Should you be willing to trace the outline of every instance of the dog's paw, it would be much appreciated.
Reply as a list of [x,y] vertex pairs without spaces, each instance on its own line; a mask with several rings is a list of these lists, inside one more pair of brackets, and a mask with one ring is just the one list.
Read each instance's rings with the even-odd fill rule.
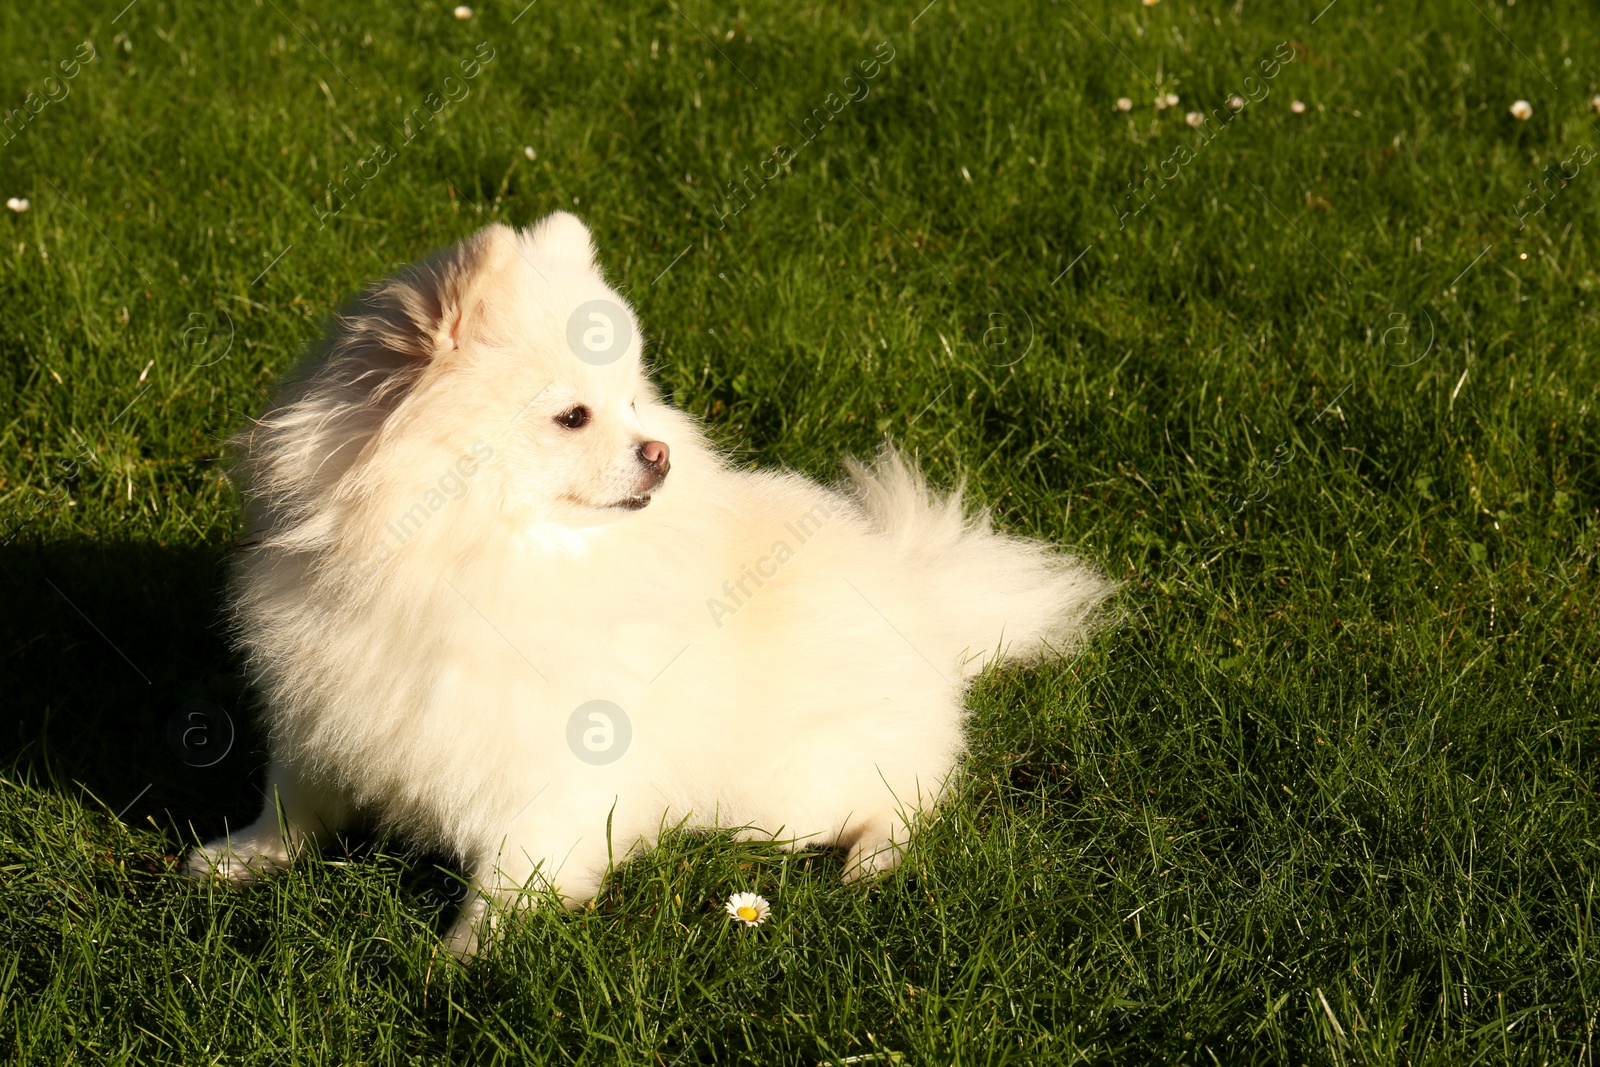
[[452,927],[443,940],[444,949],[458,961],[465,963],[478,956],[494,933],[496,916],[486,900],[481,896],[475,893],[464,902]]
[[869,821],[850,846],[846,857],[843,875],[844,882],[869,882],[893,870],[904,857],[908,834],[904,823],[891,815]]
[[846,883],[870,882],[880,878],[898,866],[903,856],[904,849],[886,841],[871,851],[862,850],[860,846],[852,848],[847,856],[842,877]]
[[480,936],[477,928],[469,923],[457,922],[444,938],[442,943],[445,950],[458,961],[465,963],[476,957],[480,948]]
[[236,886],[244,886],[254,883],[264,875],[289,865],[289,855],[280,843],[256,842],[247,836],[219,838],[192,850],[185,859],[180,869],[182,874],[195,879],[217,879]]

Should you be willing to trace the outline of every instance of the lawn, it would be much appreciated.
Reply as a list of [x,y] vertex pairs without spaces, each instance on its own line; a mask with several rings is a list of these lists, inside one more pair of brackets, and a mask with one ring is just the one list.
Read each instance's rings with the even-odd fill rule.
[[[0,213],[0,693],[0,1051],[22,1064],[1149,1064],[1591,1064],[1599,1038],[1600,695],[1595,553],[1600,536],[1600,218],[1600,23],[1578,2],[1299,0],[1277,5],[1102,0],[797,4],[486,2],[459,19],[448,4],[68,2],[0,7],[0,197],[30,201]],[[435,953],[457,891],[445,858],[369,837],[242,893],[180,880],[173,868],[185,845],[255,816],[265,757],[247,686],[221,627],[222,580],[238,519],[222,451],[344,298],[368,281],[495,220],[525,225],[558,208],[589,222],[610,276],[637,307],[660,384],[740,462],[836,478],[842,457],[894,439],[943,483],[962,479],[1005,527],[1067,544],[1123,582],[1116,618],[1074,662],[984,676],[970,696],[972,754],[949,804],[896,873],[866,890],[841,885],[838,856],[686,835],[618,869],[589,911],[539,910],[467,968]],[[720,904],[747,889],[773,901],[764,926],[735,928]]]

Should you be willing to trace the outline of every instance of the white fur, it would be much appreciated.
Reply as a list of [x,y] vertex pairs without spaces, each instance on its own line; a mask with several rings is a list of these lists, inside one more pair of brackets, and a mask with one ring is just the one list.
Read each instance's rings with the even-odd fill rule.
[[[578,360],[567,344],[567,320],[583,302],[606,298],[631,317],[594,265],[590,233],[575,217],[557,213],[527,232],[496,225],[377,286],[345,311],[323,348],[240,443],[249,533],[235,576],[232,612],[271,731],[270,804],[255,825],[196,850],[186,869],[244,883],[360,817],[460,857],[478,889],[449,939],[456,953],[474,953],[495,904],[512,904],[527,885],[551,886],[574,906],[591,898],[610,863],[652,843],[663,825],[721,826],[795,842],[846,846],[847,878],[887,868],[898,859],[913,817],[932,810],[963,753],[963,690],[990,660],[1023,662],[1073,649],[1110,586],[1088,568],[1041,543],[993,532],[986,515],[966,516],[958,493],[939,497],[891,450],[832,490],[790,473],[751,473],[725,464],[686,415],[659,401],[641,369],[637,327],[629,351],[603,367]],[[632,722],[632,743],[616,762],[594,766],[568,748],[568,720],[582,703],[611,700]],[[638,480],[637,443],[650,438],[670,445],[671,472],[642,511],[612,507]],[[590,426],[570,431],[554,419],[579,402],[594,411]]]

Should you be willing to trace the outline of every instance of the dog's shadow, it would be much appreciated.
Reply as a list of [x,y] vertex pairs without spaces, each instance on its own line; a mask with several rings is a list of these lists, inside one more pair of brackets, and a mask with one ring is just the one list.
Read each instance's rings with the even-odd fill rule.
[[225,549],[219,546],[182,546],[80,539],[43,542],[19,539],[0,549],[0,690],[11,713],[0,741],[0,766],[38,787],[75,795],[96,808],[95,798],[128,825],[176,833],[172,846],[252,821],[262,806],[265,754],[235,660],[227,645],[221,611]]
[[[222,609],[227,548],[83,540],[0,546],[0,692],[9,711],[0,740],[0,773],[76,799],[91,809],[114,815],[130,828],[161,831],[170,866],[188,846],[254,822],[265,802],[267,748],[239,662],[228,644]],[[368,828],[355,828],[324,852],[369,860],[382,858],[420,908],[437,910],[441,929],[452,919],[466,891],[449,857],[390,840]]]

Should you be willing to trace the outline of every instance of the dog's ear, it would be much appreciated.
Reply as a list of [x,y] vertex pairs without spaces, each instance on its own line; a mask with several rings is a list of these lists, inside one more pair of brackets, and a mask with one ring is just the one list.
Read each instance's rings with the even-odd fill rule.
[[511,227],[493,222],[455,248],[456,258],[441,290],[439,315],[434,332],[434,354],[442,354],[459,349],[481,313],[483,304],[506,270],[521,253],[518,235]]
[[535,254],[548,260],[589,266],[593,263],[594,249],[590,231],[575,215],[558,210],[527,230],[529,243]]
[[481,319],[484,304],[497,285],[504,284],[504,275],[521,253],[519,235],[509,227],[499,223],[488,225],[462,242],[408,268],[378,287],[367,306],[378,313],[364,322],[385,347],[425,360],[439,357],[459,349]]

